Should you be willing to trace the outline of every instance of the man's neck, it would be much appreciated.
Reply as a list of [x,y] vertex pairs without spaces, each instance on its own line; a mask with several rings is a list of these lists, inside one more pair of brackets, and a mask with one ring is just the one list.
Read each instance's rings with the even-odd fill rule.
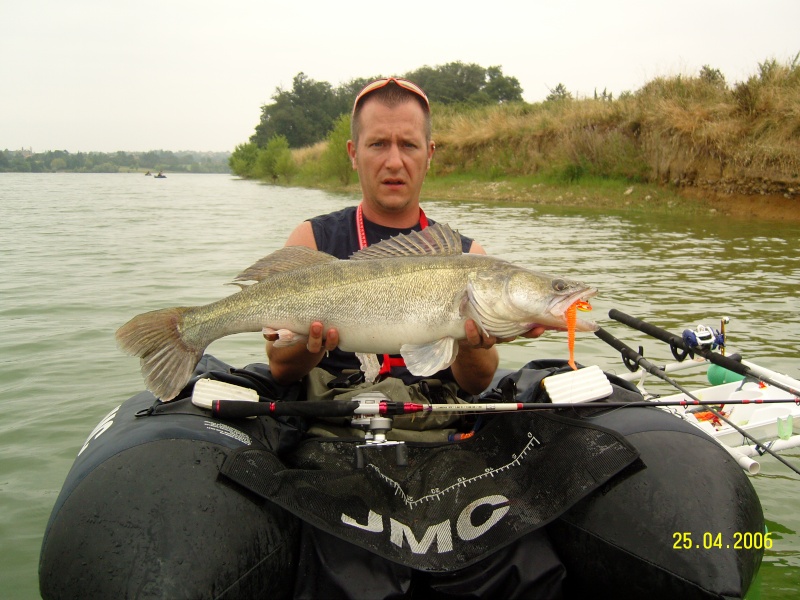
[[362,209],[364,218],[375,224],[399,229],[406,229],[414,227],[419,223],[420,217],[420,208],[418,203],[416,203],[397,211],[388,211],[375,207],[368,203],[362,201]]

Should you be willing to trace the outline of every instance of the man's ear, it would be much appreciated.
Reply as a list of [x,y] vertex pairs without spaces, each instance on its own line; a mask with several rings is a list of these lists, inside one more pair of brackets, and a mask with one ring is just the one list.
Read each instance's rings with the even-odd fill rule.
[[347,151],[349,156],[350,156],[352,167],[355,171],[357,169],[356,158],[356,148],[354,142],[351,140],[347,140]]

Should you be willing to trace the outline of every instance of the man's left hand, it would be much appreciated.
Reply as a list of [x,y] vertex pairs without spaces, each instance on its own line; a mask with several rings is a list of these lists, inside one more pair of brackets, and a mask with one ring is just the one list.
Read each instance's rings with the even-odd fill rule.
[[543,334],[546,329],[544,326],[537,326],[519,336],[500,338],[483,333],[473,319],[466,320],[465,328],[466,338],[462,343],[468,346],[476,349],[480,348],[487,349],[492,347],[496,344],[510,342],[518,337],[537,338]]

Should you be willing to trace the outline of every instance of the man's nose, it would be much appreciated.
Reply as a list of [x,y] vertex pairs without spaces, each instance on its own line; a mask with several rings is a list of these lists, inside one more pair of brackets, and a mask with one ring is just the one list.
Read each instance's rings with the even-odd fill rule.
[[392,143],[389,148],[386,162],[388,167],[398,169],[402,167],[402,158],[400,148],[398,144]]

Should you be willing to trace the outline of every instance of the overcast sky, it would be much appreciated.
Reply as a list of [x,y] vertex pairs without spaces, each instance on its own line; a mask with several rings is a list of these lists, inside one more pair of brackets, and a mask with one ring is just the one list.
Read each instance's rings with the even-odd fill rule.
[[655,77],[682,74],[696,75],[704,63],[721,70],[730,84],[756,73],[758,63],[773,57],[784,63],[800,52],[800,0],[495,0],[487,2],[424,0],[377,1],[259,0],[0,0],[0,149],[91,151],[193,150],[229,151],[248,139],[259,119],[261,109],[279,86],[289,89],[297,72],[336,85],[357,77],[398,74],[426,65],[434,66],[453,61],[502,67],[504,74],[518,78],[528,102],[542,101],[550,89],[562,82],[575,95],[592,95],[594,90],[633,91]]

